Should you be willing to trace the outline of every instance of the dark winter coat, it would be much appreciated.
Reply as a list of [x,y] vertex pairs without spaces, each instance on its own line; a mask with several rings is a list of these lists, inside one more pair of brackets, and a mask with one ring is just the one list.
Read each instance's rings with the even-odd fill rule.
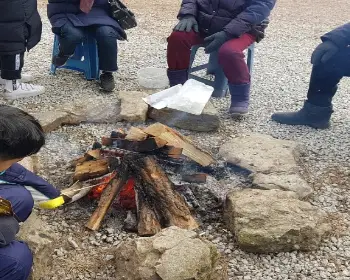
[[34,47],[41,39],[42,27],[41,19],[37,10],[37,0],[0,0],[0,55],[12,55],[22,53]]
[[183,0],[181,8],[178,17],[180,18],[186,15],[192,15],[196,17],[201,32],[208,35],[224,30],[233,37],[240,37],[242,34],[252,32],[254,26],[259,25],[263,20],[267,19],[277,0]]
[[350,22],[346,24],[335,29],[330,32],[326,33],[325,35],[321,37],[322,41],[327,41],[327,40],[331,41],[335,44],[340,48],[344,48],[345,47],[350,46]]
[[83,13],[80,9],[80,0],[49,0],[47,11],[48,17],[50,21],[54,31],[60,28],[69,20],[74,26],[79,27],[85,27],[95,25],[101,25],[114,27],[122,37],[125,37],[125,32],[115,20],[111,16],[110,6],[109,5],[108,0],[95,0],[91,11],[87,14]]
[[59,190],[58,190],[46,181],[28,170],[21,165],[15,162],[10,168],[6,170],[4,174],[0,175],[0,182],[1,182],[0,186],[8,186],[3,182],[8,182],[8,185],[14,185],[29,186],[35,189],[44,195],[51,199],[59,196],[60,194]]

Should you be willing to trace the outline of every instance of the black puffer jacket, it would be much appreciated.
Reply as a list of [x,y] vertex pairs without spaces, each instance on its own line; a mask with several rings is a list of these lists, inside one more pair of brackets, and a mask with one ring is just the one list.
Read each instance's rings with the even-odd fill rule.
[[11,55],[21,53],[34,47],[41,39],[42,27],[41,19],[37,10],[37,0],[0,0],[0,55]]

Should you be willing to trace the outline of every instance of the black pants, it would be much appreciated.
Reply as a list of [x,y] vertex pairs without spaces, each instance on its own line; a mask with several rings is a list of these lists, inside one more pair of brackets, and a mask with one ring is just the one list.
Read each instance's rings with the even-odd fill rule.
[[22,54],[10,55],[0,55],[0,64],[1,78],[8,80],[16,80],[21,78],[21,73],[24,63],[24,53],[20,53]]
[[331,106],[333,97],[337,90],[337,86],[340,81],[343,77],[350,77],[350,46],[342,50],[331,59],[327,62],[313,67],[311,75],[309,88],[307,97],[309,102],[315,105],[324,107]]
[[122,37],[118,33],[113,27],[107,26],[76,27],[68,21],[65,25],[60,28],[58,33],[55,29],[54,32],[59,35],[59,39],[60,49],[65,55],[71,55],[74,53],[76,46],[82,42],[84,38],[86,31],[93,35],[97,42],[99,60],[99,64],[100,70],[107,71],[117,71],[117,47],[118,49],[117,40]]

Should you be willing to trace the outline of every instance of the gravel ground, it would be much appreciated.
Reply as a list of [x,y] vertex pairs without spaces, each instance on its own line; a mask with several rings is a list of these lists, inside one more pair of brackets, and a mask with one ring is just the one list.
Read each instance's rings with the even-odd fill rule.
[[[234,135],[255,132],[268,134],[280,138],[299,141],[303,152],[299,169],[316,191],[310,199],[311,203],[320,207],[329,213],[334,226],[332,237],[325,241],[319,251],[311,253],[298,252],[264,255],[247,254],[237,248],[232,237],[222,226],[219,219],[217,224],[204,219],[203,234],[213,241],[229,260],[230,279],[258,280],[279,279],[350,279],[350,245],[349,222],[350,196],[348,190],[350,169],[349,158],[350,136],[349,103],[350,79],[342,81],[334,102],[333,126],[330,130],[318,131],[308,128],[283,126],[270,122],[270,115],[276,110],[295,110],[301,106],[305,97],[311,68],[309,61],[312,50],[319,42],[319,36],[339,25],[349,21],[349,0],[317,0],[279,0],[273,14],[266,39],[257,46],[253,79],[251,113],[244,120],[234,121],[226,114],[229,99],[214,101],[223,124],[218,133],[199,134],[191,133],[191,137],[215,154],[222,143]],[[83,201],[64,209],[42,214],[50,223],[53,229],[61,234],[62,242],[56,245],[51,274],[46,279],[114,279],[109,250],[120,241],[134,236],[124,232],[121,226],[125,213],[115,211],[97,235],[84,232],[83,225],[93,210],[94,203]],[[174,24],[180,1],[160,0],[143,1],[129,0],[128,4],[137,14],[139,27],[128,32],[130,41],[119,44],[119,70],[117,85],[119,90],[138,90],[136,75],[138,69],[148,66],[166,67],[166,37]],[[46,16],[45,3],[39,3],[44,24],[42,43],[26,56],[25,69],[36,77],[36,82],[46,86],[47,92],[43,96],[13,102],[15,106],[32,111],[51,110],[60,104],[97,95],[109,101],[117,98],[118,92],[105,97],[93,82],[88,82],[75,73],[62,71],[55,77],[49,75],[49,70],[53,37]],[[125,124],[109,125],[95,125],[83,124],[76,127],[65,127],[49,135],[47,145],[40,154],[42,167],[41,174],[60,188],[67,187],[70,178],[66,168],[68,160],[83,152],[93,140]],[[202,191],[236,188],[245,181],[234,175],[223,180],[210,180]],[[73,242],[79,243],[77,249]]]

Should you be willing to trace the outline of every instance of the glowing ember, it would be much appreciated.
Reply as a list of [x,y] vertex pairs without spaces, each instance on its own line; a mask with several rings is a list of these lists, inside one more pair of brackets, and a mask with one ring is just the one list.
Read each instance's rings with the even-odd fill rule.
[[[123,208],[128,209],[132,209],[136,208],[135,193],[134,188],[135,182],[133,178],[130,178],[127,182],[125,186],[120,193],[117,200],[117,204]],[[109,176],[105,176],[102,180],[101,178],[101,184],[93,188],[90,192],[88,196],[91,199],[100,199],[101,195],[104,190],[115,176],[117,172],[112,172]]]
[[103,191],[108,185],[113,178],[115,177],[116,173],[117,172],[112,172],[109,176],[105,176],[101,179],[101,183],[92,189],[88,195],[89,198],[94,199],[99,199]]
[[130,178],[127,182],[125,186],[120,193],[118,197],[117,202],[122,208],[129,209],[135,209],[136,207],[135,191],[134,188],[135,182],[133,178]]

